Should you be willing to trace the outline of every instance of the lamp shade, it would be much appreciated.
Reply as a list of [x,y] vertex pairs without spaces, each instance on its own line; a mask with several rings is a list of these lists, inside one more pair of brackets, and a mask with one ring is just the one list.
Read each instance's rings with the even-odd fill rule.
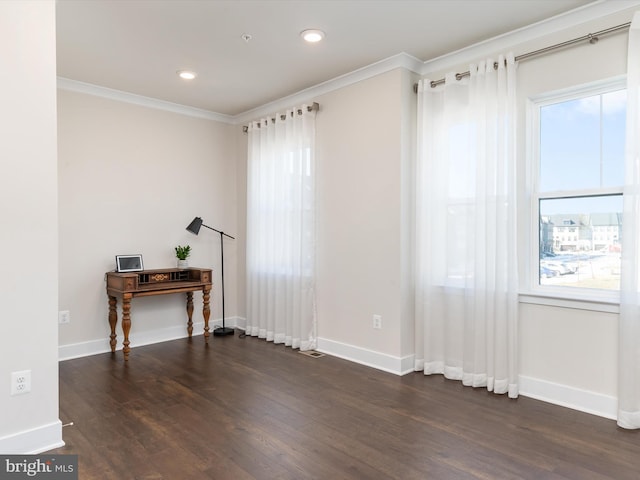
[[191,223],[186,227],[186,230],[196,235],[198,235],[200,229],[202,225],[203,221],[200,217],[195,217]]

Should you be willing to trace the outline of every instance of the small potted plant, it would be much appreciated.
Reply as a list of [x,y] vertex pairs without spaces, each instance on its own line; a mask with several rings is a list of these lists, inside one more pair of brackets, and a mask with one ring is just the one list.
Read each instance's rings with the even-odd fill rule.
[[188,262],[187,258],[189,257],[191,251],[191,247],[189,245],[183,246],[178,245],[175,249],[175,253],[178,260],[177,264],[178,268],[188,268]]

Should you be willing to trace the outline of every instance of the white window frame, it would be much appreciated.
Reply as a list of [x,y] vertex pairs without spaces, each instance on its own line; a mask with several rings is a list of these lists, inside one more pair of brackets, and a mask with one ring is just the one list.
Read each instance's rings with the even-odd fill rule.
[[527,187],[530,206],[530,236],[526,258],[526,283],[520,294],[520,301],[524,303],[544,304],[616,313],[618,311],[619,301],[619,291],[573,287],[561,285],[540,285],[539,280],[539,253],[540,245],[539,222],[539,204],[541,199],[558,198],[574,198],[578,196],[596,196],[622,194],[623,186],[612,188],[571,190],[539,193],[540,167],[540,111],[543,107],[554,104],[606,93],[626,88],[626,76],[620,76],[601,81],[537,95],[527,99],[527,139],[526,143],[527,157]]

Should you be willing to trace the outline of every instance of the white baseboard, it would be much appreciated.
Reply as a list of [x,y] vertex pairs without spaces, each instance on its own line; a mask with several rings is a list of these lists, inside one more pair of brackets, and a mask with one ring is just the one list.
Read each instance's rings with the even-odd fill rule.
[[519,391],[520,395],[532,398],[610,419],[617,419],[617,397],[610,396],[590,391],[584,390],[531,377],[519,375]]
[[14,454],[39,454],[66,445],[62,439],[62,424],[59,419],[58,421],[28,430],[16,433],[0,438],[0,452],[7,455]]
[[232,317],[232,321],[234,322],[234,327],[242,330],[246,330],[246,326],[247,322],[246,319],[247,318],[235,316],[237,317]]
[[[100,340],[96,340],[72,344],[60,345],[58,348],[59,361],[68,360],[108,352],[110,351],[109,339],[102,339]],[[122,348],[120,344],[119,349]]]
[[366,349],[352,345],[323,338],[318,338],[318,344],[317,351],[341,358],[397,375],[403,375],[414,371],[414,355],[410,355],[405,357],[398,357]]
[[[108,336],[104,338],[85,342],[58,346],[59,361],[68,360],[98,354],[110,352],[111,350]],[[180,325],[159,329],[141,332],[136,332],[135,335],[130,335],[131,348],[188,337],[185,325]],[[193,322],[193,336],[202,335],[204,327],[204,321]],[[225,326],[232,327],[236,327],[238,322],[238,317],[225,318]],[[209,322],[210,332],[216,327],[222,325],[222,319]],[[122,350],[122,331],[118,332],[118,344],[116,350]]]
[[[617,419],[617,398],[611,396],[521,375],[519,379],[519,391],[520,395],[610,419]],[[403,375],[414,371],[414,356],[398,357],[323,338],[318,338],[318,351],[394,374]]]

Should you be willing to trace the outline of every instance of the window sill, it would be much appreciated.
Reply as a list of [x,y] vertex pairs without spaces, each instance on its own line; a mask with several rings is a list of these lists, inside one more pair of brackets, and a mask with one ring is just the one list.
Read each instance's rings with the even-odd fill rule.
[[608,297],[604,297],[600,299],[592,297],[585,297],[573,296],[569,298],[565,295],[556,295],[548,293],[536,292],[529,292],[525,293],[521,292],[519,295],[519,303],[551,306],[584,310],[609,313],[619,313],[619,300]]

